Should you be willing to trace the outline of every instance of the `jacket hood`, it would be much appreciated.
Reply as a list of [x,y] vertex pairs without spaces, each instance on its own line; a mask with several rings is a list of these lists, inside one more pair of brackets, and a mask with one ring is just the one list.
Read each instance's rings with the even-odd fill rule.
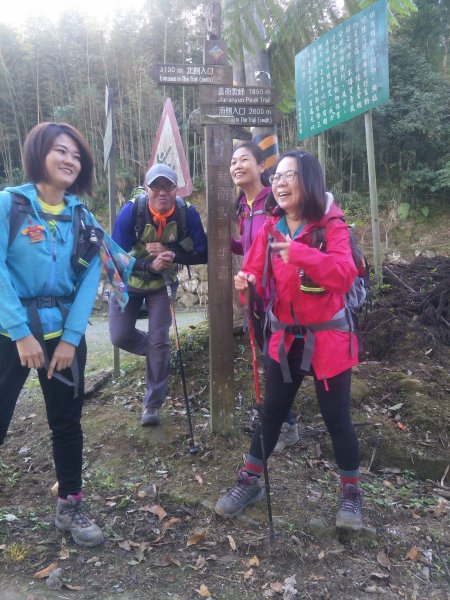
[[342,210],[338,207],[334,201],[334,197],[330,192],[326,192],[327,202],[324,216],[322,218],[319,222],[319,226],[324,226],[330,219],[337,218],[343,218],[344,214]]
[[[27,183],[17,186],[10,186],[5,188],[4,191],[10,193],[12,192],[26,197],[33,203],[37,201],[37,189],[34,183]],[[81,203],[76,195],[72,194],[65,194],[64,197],[67,203],[67,207],[71,207]]]

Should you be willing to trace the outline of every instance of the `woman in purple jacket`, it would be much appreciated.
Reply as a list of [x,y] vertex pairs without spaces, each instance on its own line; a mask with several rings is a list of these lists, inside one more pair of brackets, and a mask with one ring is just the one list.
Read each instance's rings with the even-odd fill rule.
[[[240,191],[236,204],[240,239],[232,239],[231,246],[234,254],[245,256],[250,248],[257,234],[267,218],[264,206],[268,195],[271,190],[268,174],[265,168],[264,155],[259,146],[254,141],[246,141],[235,146],[230,165],[230,174],[235,185],[239,187]],[[278,442],[273,452],[277,453],[282,452],[285,448],[294,444],[299,440],[298,428],[294,416],[291,411],[282,426]],[[256,298],[259,305],[259,312],[265,312],[273,294],[273,283],[269,280],[262,297]],[[255,335],[261,350],[263,349],[263,328],[264,320],[262,316],[255,324]]]

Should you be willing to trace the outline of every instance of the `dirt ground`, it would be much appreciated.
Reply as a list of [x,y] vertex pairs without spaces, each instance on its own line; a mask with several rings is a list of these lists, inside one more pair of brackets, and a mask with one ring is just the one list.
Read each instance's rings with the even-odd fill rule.
[[[93,549],[82,549],[53,527],[54,503],[50,490],[55,482],[49,438],[41,394],[33,378],[22,395],[5,445],[0,449],[0,600],[89,599],[170,599],[257,600],[265,598],[362,599],[381,597],[413,600],[450,599],[450,452],[449,305],[450,259],[420,259],[409,266],[389,265],[383,289],[373,296],[371,309],[360,317],[366,346],[353,381],[353,417],[361,445],[365,527],[361,533],[351,535],[333,528],[338,480],[329,440],[318,412],[311,381],[302,386],[295,405],[302,441],[269,461],[272,505],[276,535],[275,542],[269,544],[266,502],[249,508],[242,517],[224,521],[212,511],[217,498],[233,483],[234,475],[248,446],[255,421],[253,382],[246,335],[235,335],[236,433],[231,439],[212,436],[209,427],[208,333],[206,323],[182,335],[182,346],[196,439],[202,449],[197,456],[189,455],[187,419],[174,356],[171,395],[164,406],[162,427],[142,428],[139,424],[143,386],[143,360],[136,360],[117,381],[110,378],[86,398],[83,423],[85,433],[84,476],[87,508],[106,534],[105,544]],[[59,577],[35,579],[37,573],[55,563],[62,569]],[[102,378],[104,372],[90,378],[91,383]]]

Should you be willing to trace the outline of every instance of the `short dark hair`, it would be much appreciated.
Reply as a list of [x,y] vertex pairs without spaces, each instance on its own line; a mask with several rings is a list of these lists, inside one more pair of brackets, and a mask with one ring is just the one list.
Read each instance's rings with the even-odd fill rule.
[[51,149],[55,140],[59,135],[64,134],[68,135],[76,144],[79,150],[81,167],[79,175],[75,181],[66,191],[75,194],[84,194],[92,195],[93,183],[93,170],[94,164],[92,152],[87,142],[80,132],[72,126],[65,123],[44,122],[37,125],[31,129],[26,138],[23,149],[24,170],[26,175],[33,183],[47,182],[47,174],[45,168],[45,160]]
[[[300,208],[300,216],[307,221],[314,221],[319,220],[324,216],[326,208],[327,201],[324,174],[318,159],[315,155],[300,148],[285,152],[277,161],[277,166],[284,158],[289,157],[295,158],[297,163],[298,183],[302,199],[302,204]],[[272,190],[266,201],[265,207],[266,211],[271,212],[277,207],[278,214],[284,214],[285,210],[279,209]]]

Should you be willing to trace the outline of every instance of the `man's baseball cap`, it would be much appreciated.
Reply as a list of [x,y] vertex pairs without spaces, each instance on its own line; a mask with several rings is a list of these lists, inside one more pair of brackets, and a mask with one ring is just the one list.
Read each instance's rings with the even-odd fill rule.
[[159,163],[152,166],[147,172],[145,176],[145,185],[149,186],[158,178],[162,177],[166,179],[176,186],[177,184],[177,177],[176,172],[167,165],[163,163]]

